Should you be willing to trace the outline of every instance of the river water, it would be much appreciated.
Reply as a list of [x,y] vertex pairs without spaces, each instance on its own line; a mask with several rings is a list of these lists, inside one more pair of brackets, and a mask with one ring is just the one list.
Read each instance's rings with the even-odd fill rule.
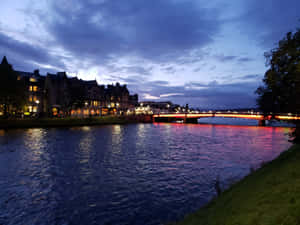
[[215,186],[216,179],[219,179],[222,189],[239,180],[250,172],[251,168],[258,168],[264,162],[270,161],[290,146],[287,134],[291,128],[198,124],[133,124],[57,129],[25,129],[4,131],[0,129],[0,224],[93,224],[120,225],[131,224],[142,225],[159,224],[180,219],[186,214],[194,211],[205,204],[216,195]]

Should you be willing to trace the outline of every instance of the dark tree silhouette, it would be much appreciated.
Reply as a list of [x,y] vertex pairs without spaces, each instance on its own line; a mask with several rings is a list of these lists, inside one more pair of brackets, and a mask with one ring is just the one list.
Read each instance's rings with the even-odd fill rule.
[[25,85],[24,80],[20,79],[18,79],[16,72],[15,72],[10,64],[9,65],[5,56],[4,57],[1,64],[0,65],[0,104],[2,104],[5,117],[22,110],[23,107],[25,103]]
[[[287,33],[283,39],[279,41],[278,47],[265,54],[267,65],[271,67],[266,72],[263,79],[264,85],[259,87],[256,91],[258,95],[257,104],[264,113],[287,113],[300,114],[300,28],[296,32],[292,33],[292,32]],[[300,126],[299,122],[296,122],[296,129],[293,133],[294,142],[300,142]]]

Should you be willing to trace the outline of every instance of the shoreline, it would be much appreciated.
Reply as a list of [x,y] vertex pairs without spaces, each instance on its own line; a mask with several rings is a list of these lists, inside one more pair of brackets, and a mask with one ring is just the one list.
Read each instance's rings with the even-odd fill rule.
[[300,145],[295,144],[287,150],[280,154],[278,157],[262,166],[262,167],[251,173],[238,182],[234,184],[228,189],[222,192],[220,196],[213,199],[205,206],[192,213],[187,215],[180,221],[168,223],[168,224],[179,225],[254,225],[261,224],[265,225],[282,224],[300,224],[300,160]]
[[135,116],[126,117],[122,116],[104,116],[102,117],[80,118],[42,118],[30,119],[32,118],[24,119],[0,119],[0,129],[6,129],[39,128],[54,128],[66,127],[87,126],[107,125],[114,124],[121,124],[144,123],[150,123],[151,119],[147,117]]
[[[134,116],[106,116],[98,117],[76,118],[67,117],[65,118],[28,118],[22,119],[16,118],[4,119],[0,119],[0,129],[14,129],[37,128],[54,128],[84,126],[93,126],[106,125],[123,124],[146,123],[153,123],[151,116],[147,115],[136,115]],[[204,122],[204,123],[199,122],[194,124],[207,125],[212,125],[221,126],[225,125],[234,126],[245,126],[256,127],[256,125],[250,125],[230,124],[208,123]],[[262,127],[276,127],[295,128],[292,126],[267,126]],[[171,123],[169,122],[163,122],[166,123]]]

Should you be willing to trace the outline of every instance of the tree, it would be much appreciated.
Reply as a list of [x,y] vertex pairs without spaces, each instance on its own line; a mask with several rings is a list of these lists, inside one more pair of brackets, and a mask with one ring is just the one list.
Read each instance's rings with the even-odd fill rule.
[[5,56],[4,57],[1,64],[0,65],[0,103],[3,107],[4,117],[11,115],[13,112],[15,113],[23,108],[25,101],[25,85],[24,80],[20,79],[18,79],[18,77],[16,73],[10,64],[9,65]]
[[[300,115],[300,28],[294,33],[291,32],[287,33],[283,39],[279,41],[278,47],[265,54],[266,64],[271,67],[266,72],[263,79],[264,85],[259,87],[256,91],[258,95],[257,104],[264,113],[291,113]],[[300,121],[296,122],[296,128],[293,134],[294,142],[300,142]]]

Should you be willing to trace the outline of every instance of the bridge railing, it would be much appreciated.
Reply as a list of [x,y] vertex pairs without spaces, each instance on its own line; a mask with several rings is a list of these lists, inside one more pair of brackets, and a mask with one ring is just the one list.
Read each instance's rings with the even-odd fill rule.
[[275,114],[271,113],[267,115],[264,114],[260,112],[239,112],[235,111],[231,112],[213,111],[207,111],[209,112],[187,113],[182,112],[178,113],[167,113],[153,114],[153,117],[174,117],[181,118],[186,117],[191,118],[195,118],[200,117],[198,118],[205,117],[222,117],[243,118],[250,119],[263,120],[270,120],[274,119],[281,120],[300,120],[300,115],[288,113],[279,113]]

